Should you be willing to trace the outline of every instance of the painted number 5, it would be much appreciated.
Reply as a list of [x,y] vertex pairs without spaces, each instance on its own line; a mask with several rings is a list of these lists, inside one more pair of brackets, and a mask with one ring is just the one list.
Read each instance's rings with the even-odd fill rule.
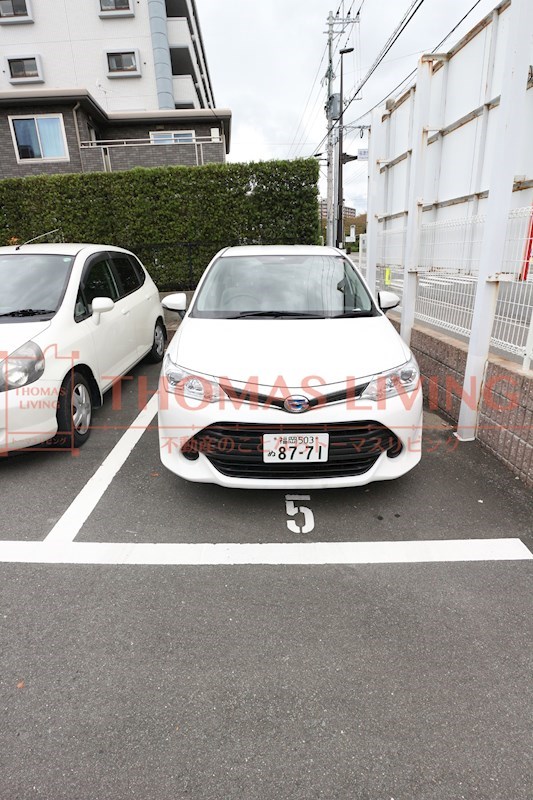
[[300,513],[303,515],[304,521],[302,527],[298,526],[293,519],[287,520],[287,527],[292,533],[301,534],[305,534],[309,533],[313,530],[315,525],[313,512],[309,507],[300,505],[300,501],[306,500],[310,500],[310,496],[306,495],[286,495],[286,512],[288,516],[293,517]]

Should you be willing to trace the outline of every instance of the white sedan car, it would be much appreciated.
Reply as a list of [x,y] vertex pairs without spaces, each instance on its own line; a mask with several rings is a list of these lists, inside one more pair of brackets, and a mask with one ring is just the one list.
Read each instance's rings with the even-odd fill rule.
[[166,334],[158,290],[140,262],[131,252],[102,244],[64,244],[31,244],[0,248],[0,452],[18,450],[52,440],[53,446],[80,447],[90,435],[93,408],[102,404],[102,393],[145,356],[156,362],[163,359]]
[[[399,477],[417,465],[421,456],[422,399],[417,362],[383,312],[399,303],[398,296],[381,291],[376,302],[354,264],[339,249],[311,246],[250,246],[229,248],[218,253],[208,267],[164,359],[159,396],[160,459],[168,469],[188,480],[242,488],[320,488],[353,486]],[[165,297],[163,307],[183,313],[187,304],[183,293]]]

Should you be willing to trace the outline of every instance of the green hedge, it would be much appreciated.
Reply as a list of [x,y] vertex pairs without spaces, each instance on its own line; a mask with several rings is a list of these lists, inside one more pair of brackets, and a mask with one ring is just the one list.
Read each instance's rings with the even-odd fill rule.
[[245,164],[212,164],[201,167],[168,167],[149,169],[138,168],[123,172],[58,175],[0,180],[0,244],[8,244],[13,237],[20,241],[25,241],[52,229],[60,228],[63,241],[96,242],[126,247],[137,252],[161,288],[175,288],[195,283],[213,254],[224,245],[240,243],[317,243],[319,235],[317,192],[318,163],[312,160],[274,161]]

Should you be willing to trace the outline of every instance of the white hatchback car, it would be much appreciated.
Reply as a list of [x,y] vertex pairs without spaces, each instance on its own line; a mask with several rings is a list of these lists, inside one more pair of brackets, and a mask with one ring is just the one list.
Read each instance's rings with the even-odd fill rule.
[[0,248],[0,452],[17,450],[52,440],[55,446],[78,447],[89,438],[93,408],[101,404],[103,392],[145,356],[156,362],[163,359],[166,334],[158,290],[139,260],[125,249],[103,245],[70,244],[31,244]]
[[[352,261],[336,248],[304,246],[249,246],[229,248],[218,253],[206,270],[163,363],[159,396],[160,457],[167,468],[187,480],[244,488],[319,488],[354,486],[401,476],[418,464],[421,456],[422,406],[418,365],[407,347],[383,312],[399,303],[397,295],[380,291],[377,304]],[[163,307],[183,312],[187,306],[184,293],[165,297]]]

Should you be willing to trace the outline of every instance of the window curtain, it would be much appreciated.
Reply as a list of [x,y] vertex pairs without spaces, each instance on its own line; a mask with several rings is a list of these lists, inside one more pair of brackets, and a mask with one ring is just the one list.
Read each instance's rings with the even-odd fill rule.
[[47,158],[62,157],[66,156],[62,133],[61,129],[60,120],[56,118],[42,118],[37,120],[37,122],[43,153],[43,157]]

